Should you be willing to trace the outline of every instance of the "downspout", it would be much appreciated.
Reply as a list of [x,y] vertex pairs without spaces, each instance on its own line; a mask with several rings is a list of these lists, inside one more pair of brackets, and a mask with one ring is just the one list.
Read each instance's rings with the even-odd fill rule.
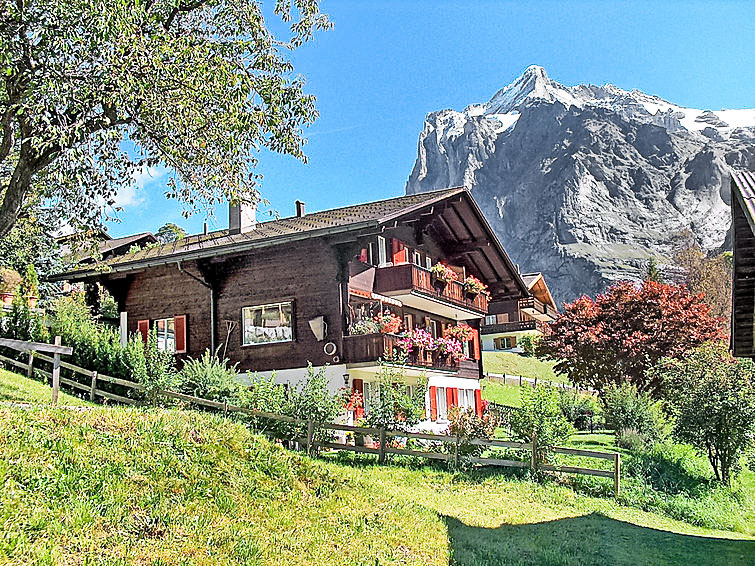
[[210,293],[210,322],[211,326],[210,331],[211,351],[214,355],[216,348],[216,329],[215,296],[215,288],[203,278],[201,278],[183,269],[181,261],[177,261],[176,264],[179,271],[195,280],[205,287],[209,289]]

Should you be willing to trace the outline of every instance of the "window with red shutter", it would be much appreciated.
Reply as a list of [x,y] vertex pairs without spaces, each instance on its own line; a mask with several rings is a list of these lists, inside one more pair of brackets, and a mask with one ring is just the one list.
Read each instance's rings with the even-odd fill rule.
[[476,389],[474,393],[475,401],[475,407],[478,417],[483,417],[483,408],[482,404],[481,391],[480,389]]
[[437,388],[434,386],[429,386],[430,410],[431,421],[437,421],[438,414],[437,409],[437,403],[436,396]]
[[454,405],[454,388],[446,388],[446,393],[447,411],[451,411],[450,410]]
[[175,346],[175,353],[186,353],[188,349],[187,340],[187,315],[179,315],[174,318]]

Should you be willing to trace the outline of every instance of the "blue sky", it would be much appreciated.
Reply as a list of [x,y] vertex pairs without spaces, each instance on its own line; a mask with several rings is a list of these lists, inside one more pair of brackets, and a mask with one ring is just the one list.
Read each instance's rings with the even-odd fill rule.
[[[755,73],[751,70],[755,54],[755,12],[751,2],[504,2],[388,1],[382,2],[321,0],[322,9],[329,14],[336,26],[293,54],[297,72],[307,79],[307,90],[317,96],[321,118],[307,130],[309,163],[305,165],[292,158],[269,153],[260,155],[261,193],[282,216],[292,215],[296,198],[305,201],[310,211],[401,195],[415,160],[418,138],[426,113],[447,108],[462,109],[469,104],[484,102],[533,63],[545,67],[550,77],[564,84],[611,83],[625,89],[636,88],[684,106],[706,109],[755,107]],[[166,222],[175,222],[193,232],[200,231],[204,216],[182,219],[177,203],[163,199],[166,175],[157,168],[138,177],[133,188],[121,194],[121,223],[110,223],[110,233],[116,236],[157,228]],[[228,219],[225,207],[219,207],[210,228],[225,228]]]

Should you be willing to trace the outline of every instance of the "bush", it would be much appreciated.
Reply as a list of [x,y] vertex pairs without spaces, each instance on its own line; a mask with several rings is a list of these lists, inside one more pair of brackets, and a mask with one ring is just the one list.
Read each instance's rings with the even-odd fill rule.
[[666,408],[674,418],[673,434],[678,440],[689,443],[708,457],[716,478],[723,483],[730,484],[732,476],[736,473],[742,456],[752,447],[755,436],[755,381],[753,377],[755,368],[751,360],[735,360],[728,352],[724,343],[706,345],[696,349],[683,360],[662,360],[652,371],[656,379],[662,379],[667,395]]
[[[289,388],[287,400],[283,408],[284,414],[302,420],[310,420],[322,423],[332,423],[343,411],[342,396],[333,394],[329,391],[325,374],[327,366],[322,367],[316,372],[310,362],[307,368],[306,380]],[[288,426],[288,438],[295,439],[304,437],[306,432],[302,426]],[[333,435],[331,430],[315,430],[315,440],[323,442],[332,439]]]
[[522,348],[524,355],[529,356],[535,356],[536,350],[541,338],[540,334],[523,334],[518,340],[518,345]]
[[[179,377],[176,370],[174,354],[170,351],[161,351],[158,347],[157,331],[153,329],[149,332],[147,345],[145,349],[140,335],[133,335],[129,343],[134,352],[136,365],[139,365],[135,376],[145,388],[144,397],[150,404],[157,405],[166,401],[158,396],[159,392],[163,390],[175,388],[179,382]],[[141,344],[141,356],[139,356],[139,344]],[[142,367],[140,358],[144,361]]]
[[559,395],[555,388],[548,386],[539,386],[537,387],[523,387],[520,392],[522,401],[520,410],[513,413],[511,419],[512,436],[517,440],[523,442],[532,442],[533,438],[537,438],[538,452],[538,458],[543,462],[549,457],[549,448],[567,441],[573,432],[573,428],[563,415],[559,406]]
[[651,442],[655,442],[666,437],[666,426],[658,403],[653,400],[648,393],[640,393],[635,386],[628,383],[618,385],[611,385],[606,388],[602,399],[603,411],[607,426],[613,428],[617,436],[624,430],[632,430],[644,436]]
[[424,418],[426,384],[426,380],[421,380],[414,389],[414,394],[410,393],[405,383],[405,377],[403,371],[388,364],[381,364],[380,372],[376,387],[371,387],[368,400],[366,399],[369,409],[366,419],[367,426],[392,430],[405,430],[419,423]]
[[600,412],[598,403],[592,396],[582,395],[571,391],[561,390],[559,396],[559,407],[563,415],[573,426],[579,430],[588,430],[595,425],[596,417]]
[[640,452],[645,450],[650,443],[648,437],[640,433],[633,429],[621,429],[616,436],[616,446],[627,450],[631,452]]
[[[44,315],[31,309],[29,306],[28,300],[19,293],[15,295],[12,302],[10,311],[3,315],[0,327],[3,337],[26,341],[49,342],[49,333],[46,327]],[[17,351],[12,354],[17,357]]]
[[[452,407],[448,412],[448,418],[450,423],[448,431],[450,435],[458,435],[460,440],[459,445],[459,453],[464,456],[480,456],[484,450],[484,447],[470,444],[469,440],[480,439],[490,439],[494,436],[495,429],[498,424],[496,417],[489,412],[482,417],[478,416],[475,410],[470,408],[456,407]],[[447,443],[446,446],[452,450],[454,449],[453,445]]]
[[[257,411],[279,414],[284,414],[286,410],[287,396],[285,386],[275,383],[275,374],[269,378],[262,377],[256,374],[252,375],[247,374],[250,381],[249,387],[240,387],[238,402],[240,406]],[[280,421],[259,417],[244,414],[243,419],[253,428],[257,431],[274,435],[281,432]]]
[[[237,380],[237,365],[231,366],[226,358],[222,360],[208,349],[198,359],[188,358],[179,373],[178,381],[182,390],[188,394],[205,399],[238,403],[242,386]],[[167,364],[167,359],[161,360],[158,356],[158,363]],[[168,368],[163,365],[164,370]],[[170,358],[174,359],[171,353]],[[153,356],[149,355],[148,360]]]

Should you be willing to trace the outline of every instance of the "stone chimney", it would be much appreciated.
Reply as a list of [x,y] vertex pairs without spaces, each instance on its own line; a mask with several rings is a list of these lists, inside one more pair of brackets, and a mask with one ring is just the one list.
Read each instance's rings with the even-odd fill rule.
[[296,216],[300,218],[305,216],[305,204],[303,201],[297,200],[295,202],[296,212]]
[[229,233],[230,235],[248,232],[256,228],[256,205],[243,203],[238,205],[229,204]]

